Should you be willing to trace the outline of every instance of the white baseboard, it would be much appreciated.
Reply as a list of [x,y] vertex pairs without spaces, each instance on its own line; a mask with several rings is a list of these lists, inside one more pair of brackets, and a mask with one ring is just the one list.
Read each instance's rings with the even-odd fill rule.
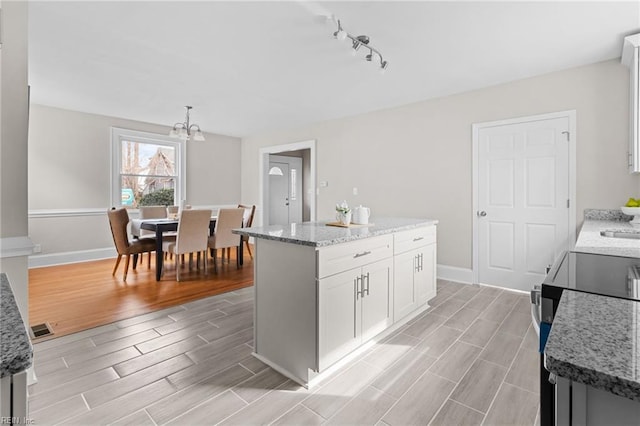
[[438,278],[445,280],[468,284],[473,284],[473,271],[470,269],[451,266],[438,264],[436,274]]
[[55,253],[39,255],[30,255],[28,261],[28,267],[32,268],[50,266],[104,259],[118,257],[115,248],[103,248],[101,249],[95,249],[80,251]]
[[23,256],[27,256],[33,253],[34,245],[31,239],[27,236],[19,236],[17,237],[12,237],[0,238],[0,258],[19,257]]

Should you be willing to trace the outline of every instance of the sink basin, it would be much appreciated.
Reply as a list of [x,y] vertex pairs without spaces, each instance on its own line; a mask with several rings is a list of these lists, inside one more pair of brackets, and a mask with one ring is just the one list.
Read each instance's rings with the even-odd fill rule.
[[600,235],[604,237],[615,238],[637,239],[640,240],[640,230],[630,229],[608,229],[600,232]]

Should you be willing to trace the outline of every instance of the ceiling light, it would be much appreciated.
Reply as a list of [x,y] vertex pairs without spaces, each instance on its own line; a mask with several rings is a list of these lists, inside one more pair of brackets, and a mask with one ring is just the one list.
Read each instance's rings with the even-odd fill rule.
[[187,140],[191,138],[193,133],[193,140],[200,141],[204,141],[205,139],[203,134],[200,129],[199,125],[190,123],[190,110],[194,107],[190,106],[185,106],[186,111],[185,120],[184,122],[175,124],[169,134],[170,138],[171,137],[179,138],[183,140]]
[[337,24],[338,28],[333,34],[335,38],[341,41],[349,38],[352,42],[352,48],[351,52],[354,56],[363,45],[369,49],[369,54],[365,56],[365,60],[378,64],[382,72],[387,68],[388,61],[382,59],[382,54],[372,46],[369,45],[370,40],[368,36],[366,35],[353,36],[347,32],[342,28],[340,20],[334,19]]
[[340,22],[338,19],[338,30],[332,34],[335,36],[333,37],[340,41],[344,41],[347,37],[347,35],[346,31],[343,30],[340,24]]

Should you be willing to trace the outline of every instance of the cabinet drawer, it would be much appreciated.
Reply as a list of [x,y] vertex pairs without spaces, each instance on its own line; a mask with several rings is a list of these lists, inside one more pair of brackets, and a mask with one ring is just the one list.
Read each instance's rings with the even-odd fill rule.
[[394,234],[394,253],[396,254],[405,252],[416,248],[435,243],[436,241],[436,226],[432,225],[432,226],[421,227],[405,231],[399,232]]
[[361,266],[389,257],[393,255],[393,235],[381,235],[383,236],[374,237],[327,247],[318,248],[318,266],[317,277],[321,278]]

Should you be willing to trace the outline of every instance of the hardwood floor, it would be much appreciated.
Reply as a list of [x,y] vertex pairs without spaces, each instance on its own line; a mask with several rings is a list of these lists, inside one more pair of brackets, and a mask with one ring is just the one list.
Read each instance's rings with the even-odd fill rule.
[[218,258],[218,273],[214,272],[212,263],[207,273],[194,269],[189,271],[186,265],[182,270],[182,281],[176,282],[173,261],[166,261],[163,279],[157,283],[155,279],[155,265],[152,258],[151,268],[147,268],[147,257],[133,272],[130,267],[126,282],[122,281],[123,260],[114,277],[111,273],[116,259],[110,259],[56,266],[29,269],[29,310],[30,326],[48,322],[53,329],[55,338],[80,331],[202,298],[253,285],[253,263],[245,247],[244,258],[244,267],[236,269],[234,253],[229,263],[221,264]]
[[35,345],[35,370],[40,382],[29,387],[29,417],[35,424],[200,425],[210,424],[239,425],[262,424],[285,425],[328,424],[413,425],[445,425],[484,424],[535,425],[538,411],[538,357],[536,336],[531,325],[528,296],[493,288],[438,281],[438,294],[429,310],[392,334],[312,390],[304,389],[252,357],[253,321],[253,288],[241,289],[47,341]]

